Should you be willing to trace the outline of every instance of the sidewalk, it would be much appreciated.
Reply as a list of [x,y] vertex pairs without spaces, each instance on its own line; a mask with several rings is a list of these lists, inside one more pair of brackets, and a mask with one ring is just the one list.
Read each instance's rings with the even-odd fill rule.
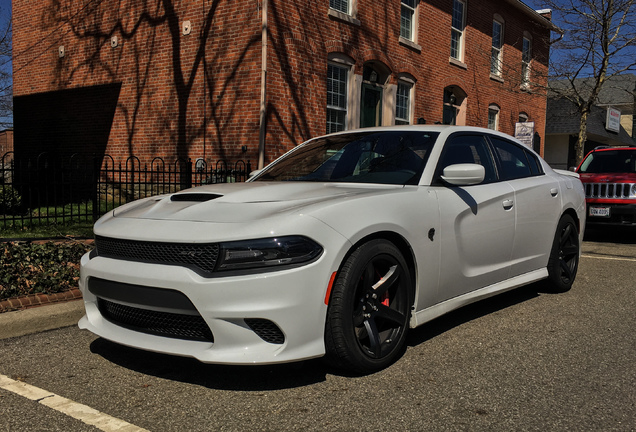
[[0,313],[0,340],[9,338],[22,336],[47,330],[76,325],[79,320],[84,314],[84,302],[80,299],[59,303],[54,303],[26,309],[8,312]]

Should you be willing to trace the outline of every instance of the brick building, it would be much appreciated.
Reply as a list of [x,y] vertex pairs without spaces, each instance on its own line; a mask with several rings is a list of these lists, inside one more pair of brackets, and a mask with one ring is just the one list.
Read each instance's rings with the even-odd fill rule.
[[235,159],[268,162],[304,140],[331,131],[377,125],[434,122],[489,126],[513,135],[516,121],[534,121],[538,137],[543,138],[545,127],[545,81],[549,53],[548,40],[553,27],[548,18],[517,0],[492,1],[486,0],[125,0],[114,2],[102,0],[13,0],[14,129],[17,152],[32,154],[47,152],[66,154],[80,151],[122,157],[134,155],[149,161],[155,156],[202,158],[206,160]]

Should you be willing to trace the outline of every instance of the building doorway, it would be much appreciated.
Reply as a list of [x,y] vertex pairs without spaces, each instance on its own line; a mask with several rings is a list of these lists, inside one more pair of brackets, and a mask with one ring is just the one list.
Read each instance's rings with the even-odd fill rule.
[[382,108],[382,87],[371,85],[373,84],[362,83],[360,128],[381,126]]
[[360,128],[381,126],[383,122],[383,99],[386,82],[387,83],[390,73],[387,67],[380,62],[376,61],[366,62],[363,69],[360,97]]

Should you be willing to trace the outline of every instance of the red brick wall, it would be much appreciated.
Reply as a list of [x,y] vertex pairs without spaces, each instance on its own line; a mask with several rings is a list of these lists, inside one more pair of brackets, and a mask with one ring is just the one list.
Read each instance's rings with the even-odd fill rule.
[[[122,83],[105,152],[117,157],[134,154],[150,160],[154,156],[204,157],[209,160],[244,158],[255,164],[258,157],[261,44],[261,0],[124,0],[117,2],[90,0],[13,0],[14,97],[110,83]],[[519,111],[527,112],[543,138],[545,125],[545,98],[541,92],[531,93],[519,91],[522,31],[534,32],[533,77],[545,74],[548,47],[542,43],[548,32],[529,22],[527,16],[500,2],[467,2],[466,70],[449,63],[451,1],[433,0],[420,3],[418,43],[422,52],[398,44],[400,1],[357,0],[360,27],[328,17],[328,0],[305,1],[269,0],[268,103],[266,162],[309,137],[325,133],[327,56],[332,52],[344,52],[355,60],[355,72],[361,74],[364,61],[381,60],[391,71],[390,83],[396,83],[398,73],[407,72],[416,77],[414,118],[424,117],[428,123],[442,120],[442,95],[445,86],[458,85],[468,94],[467,124],[486,126],[488,105],[495,102],[501,109],[500,130],[512,134]],[[493,13],[498,13],[505,18],[504,62],[518,72],[504,77],[503,83],[488,78]],[[182,35],[182,23],[191,21],[192,34]],[[16,142],[20,142],[19,124],[28,124],[16,120]],[[58,46],[65,46],[65,57],[58,58]],[[111,48],[111,36],[118,37],[118,47]]]
[[13,130],[5,130],[0,132],[0,159],[7,153],[13,151]]

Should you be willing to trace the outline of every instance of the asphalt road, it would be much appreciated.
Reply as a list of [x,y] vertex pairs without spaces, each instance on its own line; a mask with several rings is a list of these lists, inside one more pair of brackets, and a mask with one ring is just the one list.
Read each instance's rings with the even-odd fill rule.
[[[144,352],[116,345],[75,327],[71,327],[0,341],[0,375],[44,389],[145,429],[155,431],[263,430],[267,431],[310,430],[377,431],[412,430],[507,430],[636,431],[636,231],[588,232],[577,281],[569,293],[546,294],[539,283],[463,308],[410,332],[406,354],[392,367],[370,376],[349,376],[313,360],[299,364],[261,367],[234,367],[202,364],[197,361]],[[0,388],[0,431],[87,431],[96,429],[34,401]]]

